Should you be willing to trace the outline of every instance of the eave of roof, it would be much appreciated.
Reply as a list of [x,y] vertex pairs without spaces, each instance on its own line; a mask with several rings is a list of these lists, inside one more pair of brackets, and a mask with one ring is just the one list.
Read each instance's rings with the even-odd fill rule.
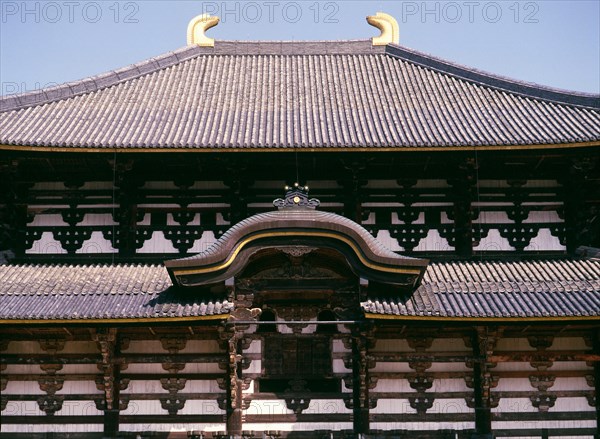
[[[600,319],[600,260],[555,260],[553,261],[497,262],[490,261],[438,263],[430,264],[419,289],[410,297],[370,298],[361,305],[367,318],[396,320],[474,322],[579,321]],[[33,324],[70,324],[168,322],[184,322],[227,318],[232,304],[225,301],[207,303],[204,298],[193,295],[172,295],[169,289],[171,284],[165,267],[150,265],[70,265],[0,265],[0,324],[20,325]]]
[[[583,146],[597,146],[600,142],[600,96],[562,91],[511,80],[470,69],[395,45],[372,47],[370,40],[339,42],[250,42],[218,41],[214,48],[188,47],[117,71],[42,91],[0,98],[0,110],[5,116],[0,124],[0,149],[97,152],[108,151],[267,151],[295,148],[302,150],[343,150],[498,149],[545,148]],[[263,103],[274,102],[268,93],[280,93],[271,86],[261,99],[262,92],[248,95],[250,100],[236,99],[229,109],[227,96],[259,83],[277,84],[292,80],[295,92],[280,95],[280,101],[299,105],[290,121],[286,109],[275,110]],[[202,87],[185,92],[186,99],[175,98],[165,91],[164,81],[199,74],[207,69],[198,79],[217,87],[210,95],[225,94],[218,99],[203,103]],[[127,101],[129,85],[146,96],[149,102],[136,110]],[[256,78],[249,82],[238,72],[252,70],[257,62]],[[227,66],[232,68],[233,85],[220,80]],[[377,75],[391,75],[397,82],[377,82]],[[245,67],[226,61],[226,57],[238,57]],[[305,90],[304,84],[310,75],[312,84],[323,84]],[[273,83],[271,75],[281,71],[287,72]],[[160,131],[152,128],[156,122],[161,126]],[[156,87],[157,77],[164,86]],[[219,70],[210,70],[207,63]],[[184,81],[179,85],[192,87]]]

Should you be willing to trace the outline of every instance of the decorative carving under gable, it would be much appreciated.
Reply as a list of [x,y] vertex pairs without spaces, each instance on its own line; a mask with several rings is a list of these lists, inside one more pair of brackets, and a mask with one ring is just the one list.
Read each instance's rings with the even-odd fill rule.
[[536,349],[539,351],[543,351],[551,347],[554,339],[553,335],[528,335],[528,341],[531,347]]
[[163,349],[167,351],[172,355],[176,355],[180,351],[184,349],[187,343],[187,338],[184,336],[175,336],[171,337],[163,337],[160,339]]
[[185,406],[186,400],[185,398],[177,397],[168,397],[166,398],[160,398],[160,402],[163,409],[168,411],[169,415],[176,415],[179,410],[181,410]]
[[390,228],[389,233],[392,238],[396,239],[399,245],[407,252],[411,252],[419,245],[420,241],[428,235],[429,229],[424,225],[399,225]]
[[409,367],[413,370],[414,370],[418,373],[423,373],[428,369],[432,367],[432,362],[430,361],[418,361],[409,360],[408,363]]
[[161,378],[160,380],[162,387],[170,393],[174,394],[180,391],[185,387],[187,380],[184,378]]
[[408,399],[411,407],[416,410],[418,415],[424,415],[433,405],[435,398],[429,395],[418,395],[420,396],[409,397]]
[[185,254],[192,248],[197,240],[201,239],[204,231],[198,227],[190,228],[186,226],[180,226],[178,227],[170,227],[163,230],[164,237],[172,243],[173,247],[177,249],[180,254]]
[[556,237],[559,239],[559,243],[563,246],[567,246],[567,228],[564,223],[556,223],[558,224],[553,224],[548,227],[550,231],[551,235]]
[[5,339],[1,339],[0,342],[0,352],[6,351],[10,342],[10,340]]
[[557,398],[557,396],[553,394],[543,393],[540,393],[530,396],[530,400],[533,406],[533,407],[537,408],[540,412],[547,412],[550,408],[554,406]]
[[53,355],[60,351],[64,350],[65,344],[65,339],[58,339],[54,338],[52,339],[39,339],[40,348],[44,351],[51,355]]
[[162,363],[162,368],[172,374],[176,374],[180,372],[185,368],[186,364],[187,363],[164,362],[166,363]]
[[407,342],[409,346],[417,352],[424,352],[432,346],[433,341],[433,337],[420,337],[417,336],[413,337],[407,337]]
[[296,258],[304,256],[311,253],[318,249],[314,247],[304,246],[290,246],[288,247],[279,247],[278,250],[292,257]]
[[[227,400],[225,396],[218,396],[216,400],[219,408],[224,411],[227,409]],[[220,386],[219,386],[220,388],[222,387]]]
[[[489,408],[497,408],[499,404],[500,399],[499,395],[495,393],[491,393],[489,399]],[[475,396],[469,396],[465,398],[465,399],[467,406],[472,409],[476,408]]]
[[53,230],[53,235],[54,239],[60,242],[63,249],[67,251],[68,254],[73,254],[83,246],[83,243],[91,238],[92,232],[91,228],[62,228]]
[[293,411],[297,415],[302,413],[302,411],[308,408],[310,404],[311,400],[307,398],[296,398],[292,397],[290,398],[285,398],[286,405],[288,409]]
[[590,374],[585,376],[586,382],[589,387],[595,388],[595,376]]
[[57,412],[61,410],[63,405],[64,400],[64,396],[52,395],[48,395],[38,398],[37,402],[40,409],[45,412],[47,416],[53,416]]
[[553,361],[546,356],[544,355],[537,355],[533,356],[530,362],[531,367],[535,369],[539,372],[544,372],[546,371],[553,366]]
[[544,392],[546,391],[554,385],[556,377],[551,375],[531,375],[529,378],[531,385],[539,391]]
[[53,377],[52,378],[48,377],[49,378],[42,378],[38,379],[38,383],[41,390],[49,395],[54,395],[58,391],[59,391],[63,388],[64,380],[65,379]]
[[[498,385],[500,377],[498,375],[494,375],[487,373],[483,378],[485,382],[483,383],[489,388],[496,388]],[[473,389],[474,387],[474,379],[472,375],[465,375],[464,377],[465,383],[467,387]]]
[[[111,380],[106,377],[102,376],[103,377],[96,377],[95,382],[97,390],[104,392],[106,391],[107,387],[106,388],[107,380],[110,387],[111,383]],[[119,390],[124,390],[128,388],[130,381],[130,379],[126,378],[122,378],[119,382]]]
[[589,406],[594,407],[596,407],[596,397],[595,393],[589,393],[585,395],[585,396]]
[[308,199],[308,186],[302,186],[297,183],[295,183],[293,187],[285,186],[286,193],[284,199],[280,198],[273,201],[273,205],[279,209],[302,208],[314,209],[320,205],[320,200],[313,198]]
[[517,225],[503,225],[498,227],[498,230],[501,236],[507,239],[510,245],[518,251],[523,251],[525,247],[529,246],[531,239],[538,235],[539,228],[530,222],[525,224]]
[[77,206],[72,206],[67,210],[63,210],[61,214],[63,221],[68,224],[72,229],[78,224],[82,222],[85,216],[85,211],[83,210],[77,209]]
[[1,377],[0,378],[0,392],[6,391],[4,390],[6,389],[8,382],[8,378],[4,376],[3,376]]
[[414,374],[407,377],[410,387],[418,392],[422,393],[429,389],[433,386],[434,378],[432,375],[418,375]]
[[55,364],[50,363],[46,364],[40,364],[39,366],[41,370],[49,375],[53,375],[55,374],[63,368],[63,364]]
[[0,399],[0,412],[5,410],[7,406],[8,402],[8,397],[4,396],[1,396]]
[[260,315],[262,311],[260,308],[254,308],[250,309],[241,307],[232,311],[229,316],[228,321],[234,322],[239,321],[256,321]]

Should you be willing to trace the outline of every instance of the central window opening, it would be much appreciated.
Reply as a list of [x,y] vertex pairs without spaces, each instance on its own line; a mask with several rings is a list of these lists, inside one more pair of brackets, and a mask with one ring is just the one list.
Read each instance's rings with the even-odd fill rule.
[[311,334],[304,335],[285,335],[271,334],[264,339],[263,363],[264,373],[260,381],[260,392],[287,392],[294,391],[335,392],[340,391],[340,381],[332,378],[331,338],[327,336]]

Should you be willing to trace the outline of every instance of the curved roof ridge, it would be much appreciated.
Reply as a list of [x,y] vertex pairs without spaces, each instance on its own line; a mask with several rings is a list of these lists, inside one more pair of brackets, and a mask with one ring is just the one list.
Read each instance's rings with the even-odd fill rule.
[[441,73],[449,74],[471,82],[532,98],[550,101],[562,104],[582,106],[596,110],[600,109],[600,94],[581,92],[557,88],[516,79],[482,70],[457,63],[429,54],[395,44],[387,44],[386,53],[406,60]]
[[159,55],[124,67],[77,80],[71,81],[47,88],[5,96],[0,96],[0,113],[22,109],[32,106],[36,106],[67,99],[80,95],[94,92],[167,68],[202,54],[200,48],[196,46],[188,46]]

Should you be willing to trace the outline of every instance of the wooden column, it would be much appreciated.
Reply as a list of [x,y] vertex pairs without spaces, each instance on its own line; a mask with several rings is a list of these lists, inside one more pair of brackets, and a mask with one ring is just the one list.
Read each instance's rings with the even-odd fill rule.
[[492,331],[488,328],[477,328],[472,337],[473,356],[475,360],[473,363],[473,380],[475,411],[475,431],[474,439],[492,439],[491,388],[492,386],[490,369],[494,365],[488,361],[492,354],[498,337],[496,332]]
[[[600,432],[600,362],[596,361],[594,364],[594,378],[595,400],[596,420],[597,428],[597,432]],[[593,351],[593,355],[600,355],[600,334],[597,330],[592,333]],[[596,433],[595,438],[600,439],[600,433]]]
[[228,386],[226,423],[227,433],[231,436],[241,436],[243,423],[242,416],[242,393],[241,370],[238,363],[240,362],[241,356],[238,351],[238,337],[234,330],[228,342]]
[[126,161],[116,161],[112,163],[114,169],[115,177],[114,185],[118,188],[117,197],[118,207],[116,208],[114,221],[118,222],[118,227],[117,236],[113,236],[113,247],[118,248],[120,257],[130,257],[136,254],[136,232],[138,216],[137,207],[137,194],[138,188],[142,183],[135,178],[134,171],[134,162],[130,160]]
[[458,166],[459,170],[457,178],[449,181],[453,188],[455,193],[454,208],[453,212],[455,235],[455,247],[456,251],[460,256],[469,257],[473,255],[473,227],[472,223],[474,214],[472,206],[473,195],[476,181],[476,170],[478,165],[474,159],[469,158],[461,162]]
[[353,371],[353,425],[354,433],[361,434],[369,433],[370,427],[370,410],[371,402],[369,396],[370,379],[369,378],[369,360],[368,355],[369,339],[369,335],[365,330],[357,331],[353,335],[352,353],[353,355],[352,367]]
[[19,164],[17,160],[0,161],[0,207],[0,249],[1,252],[7,251],[6,255],[0,255],[0,264],[5,256],[7,259],[13,256],[20,257],[24,257],[27,246],[26,242],[27,212],[27,194],[30,184],[18,181],[18,172]]
[[119,428],[120,370],[120,366],[115,364],[114,360],[116,352],[116,344],[117,332],[116,328],[111,328],[94,331],[92,335],[93,339],[97,344],[102,356],[102,361],[98,366],[103,375],[100,387],[104,389],[104,423],[103,436],[107,438],[112,438],[118,436]]

